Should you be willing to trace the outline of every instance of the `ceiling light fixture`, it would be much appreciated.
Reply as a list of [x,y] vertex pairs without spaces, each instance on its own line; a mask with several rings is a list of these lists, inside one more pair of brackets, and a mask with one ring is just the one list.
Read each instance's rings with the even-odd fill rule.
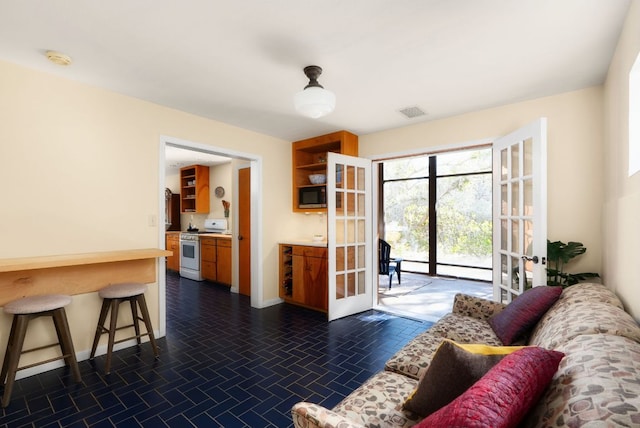
[[309,79],[308,85],[301,91],[295,94],[294,99],[294,105],[296,110],[303,115],[316,119],[326,115],[330,113],[334,110],[336,101],[335,94],[325,89],[316,81],[322,72],[322,68],[318,66],[312,65],[304,68],[304,73]]
[[57,65],[66,66],[70,65],[72,62],[71,58],[67,55],[59,52],[53,51],[47,51],[46,54],[47,59],[53,63]]

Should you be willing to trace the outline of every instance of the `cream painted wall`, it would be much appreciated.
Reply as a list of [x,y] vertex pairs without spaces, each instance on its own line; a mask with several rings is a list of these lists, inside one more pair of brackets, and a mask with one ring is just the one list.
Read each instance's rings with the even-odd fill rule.
[[640,0],[633,0],[608,73],[604,89],[605,97],[605,135],[604,139],[605,197],[603,212],[603,259],[605,279],[607,285],[616,291],[631,314],[640,322],[640,281],[637,268],[640,257],[640,226],[638,222],[640,215],[640,172],[629,178],[628,174],[629,72],[640,50]]
[[359,152],[360,156],[376,159],[391,153],[413,152],[436,147],[440,148],[508,134],[540,117],[548,117],[548,217],[548,235],[550,240],[581,241],[589,249],[571,268],[575,271],[601,271],[601,208],[603,201],[602,142],[603,130],[602,87],[594,87],[586,89],[480,111],[445,119],[432,121],[360,137]]
[[[160,247],[158,227],[165,228],[159,211],[159,157],[160,137],[164,135],[262,157],[263,231],[262,259],[259,263],[264,286],[263,303],[278,300],[277,242],[295,232],[299,220],[291,211],[290,181],[291,147],[289,142],[36,71],[6,62],[0,62],[0,178],[3,185],[3,201],[0,213],[0,258],[8,258],[156,247]],[[73,337],[78,353],[89,349],[89,340],[85,325],[96,325],[100,300],[93,294],[86,296],[76,296],[69,310]],[[3,313],[0,317],[0,353],[4,352],[11,317]],[[154,326],[158,326],[158,296],[156,291],[149,300]],[[149,216],[156,216],[157,226],[149,227]]]
[[[210,212],[207,218],[224,218],[224,211],[222,203],[222,199],[232,203],[232,196],[233,192],[232,183],[232,162],[227,163],[210,167],[210,187],[211,191],[210,202]],[[223,187],[225,191],[225,195],[221,198],[215,197],[215,188],[219,186]],[[233,211],[236,207],[234,202],[230,208],[229,225],[230,229],[232,226]]]

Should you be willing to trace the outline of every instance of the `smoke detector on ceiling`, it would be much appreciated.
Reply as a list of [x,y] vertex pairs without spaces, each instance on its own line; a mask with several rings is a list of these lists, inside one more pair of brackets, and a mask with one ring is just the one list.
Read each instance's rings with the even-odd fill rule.
[[71,58],[67,55],[59,52],[53,51],[47,51],[46,54],[47,59],[53,63],[57,65],[66,66],[70,65],[72,62]]
[[407,107],[400,110],[398,111],[402,114],[408,119],[411,119],[416,117],[425,116],[426,112],[416,106],[411,106],[413,107]]

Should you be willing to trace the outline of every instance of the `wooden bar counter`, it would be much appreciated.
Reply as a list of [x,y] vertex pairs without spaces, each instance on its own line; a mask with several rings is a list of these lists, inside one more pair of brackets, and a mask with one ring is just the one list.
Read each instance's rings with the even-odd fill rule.
[[13,300],[27,296],[46,294],[62,294],[73,295],[94,292],[111,283],[130,282],[152,283],[156,281],[156,258],[172,255],[172,251],[150,248],[152,249],[141,249],[62,255],[4,259],[0,259],[0,307]]

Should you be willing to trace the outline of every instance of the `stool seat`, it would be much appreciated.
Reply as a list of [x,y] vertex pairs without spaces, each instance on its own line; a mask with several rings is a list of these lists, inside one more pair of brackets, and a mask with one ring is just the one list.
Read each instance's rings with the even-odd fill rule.
[[142,283],[121,283],[119,284],[113,284],[103,288],[98,293],[101,298],[113,299],[117,299],[131,297],[139,295],[145,293],[147,289],[147,285]]
[[39,295],[22,298],[8,303],[4,306],[4,312],[10,314],[30,314],[58,309],[66,306],[71,303],[72,300],[70,296],[64,295]]

